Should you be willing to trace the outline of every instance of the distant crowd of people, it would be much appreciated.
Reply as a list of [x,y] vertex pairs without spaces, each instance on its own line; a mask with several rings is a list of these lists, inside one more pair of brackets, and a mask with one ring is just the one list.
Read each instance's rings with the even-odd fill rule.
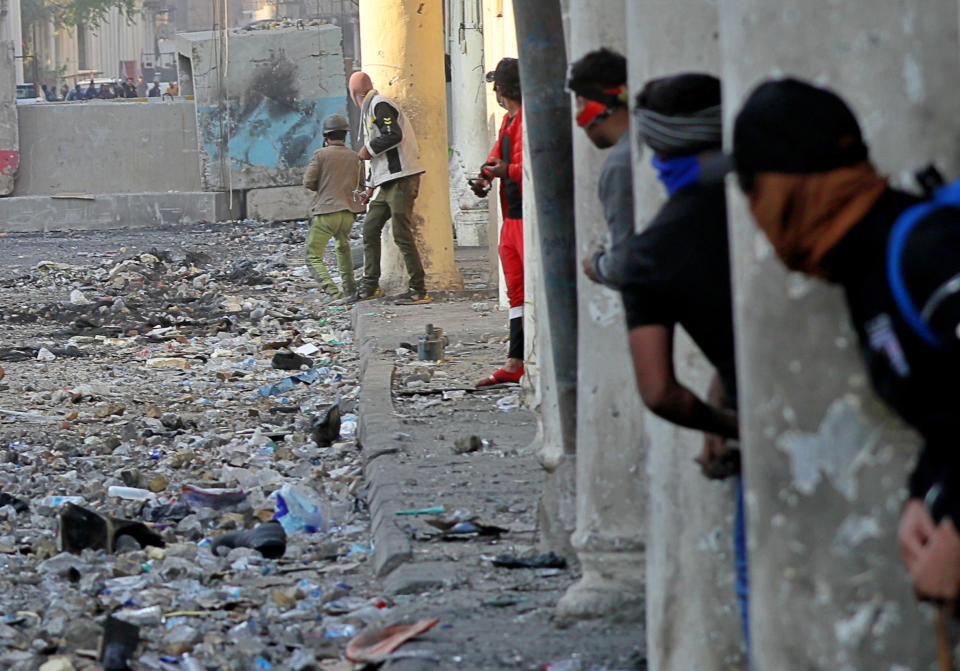
[[177,82],[170,82],[166,90],[162,90],[159,81],[154,81],[149,88],[142,75],[135,80],[130,76],[123,81],[105,82],[98,84],[92,78],[87,85],[77,82],[71,90],[64,82],[58,91],[56,85],[37,84],[37,97],[49,102],[68,101],[66,102],[99,99],[142,98],[160,97],[165,96],[175,97],[179,95],[179,88]]

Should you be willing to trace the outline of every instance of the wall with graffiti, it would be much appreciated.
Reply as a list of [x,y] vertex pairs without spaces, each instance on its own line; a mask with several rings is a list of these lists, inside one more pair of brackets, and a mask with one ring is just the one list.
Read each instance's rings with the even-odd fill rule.
[[181,69],[188,67],[190,72],[181,74],[181,81],[191,82],[195,99],[203,185],[208,190],[232,190],[299,185],[305,168],[313,152],[322,146],[321,122],[329,114],[347,112],[346,77],[341,49],[341,30],[332,24],[260,30],[232,30],[227,34],[209,32],[178,34]]

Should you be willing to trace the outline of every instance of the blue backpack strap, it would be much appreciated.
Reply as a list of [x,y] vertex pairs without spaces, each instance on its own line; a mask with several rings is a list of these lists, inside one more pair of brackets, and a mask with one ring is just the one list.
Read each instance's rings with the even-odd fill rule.
[[888,283],[895,302],[903,318],[916,334],[930,346],[937,348],[941,347],[941,342],[922,318],[907,290],[902,271],[902,256],[907,239],[917,224],[934,211],[946,207],[960,208],[960,178],[950,184],[938,189],[931,200],[916,204],[904,210],[895,222],[888,241],[887,260]]

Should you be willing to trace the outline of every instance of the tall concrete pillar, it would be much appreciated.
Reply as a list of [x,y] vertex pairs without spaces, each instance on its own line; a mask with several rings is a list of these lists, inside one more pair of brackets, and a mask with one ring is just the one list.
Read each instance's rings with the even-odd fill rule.
[[[572,543],[582,566],[582,578],[569,588],[558,604],[558,615],[564,618],[612,616],[639,620],[643,615],[643,600],[646,484],[644,459],[645,441],[641,407],[632,373],[620,294],[591,282],[578,272],[578,313],[577,476],[576,484],[577,524]],[[573,128],[577,258],[581,258],[602,242],[608,242],[608,230],[597,194],[597,179],[606,154],[595,148],[580,128]],[[602,3],[574,0],[570,4],[570,56],[571,62],[602,45],[626,52],[625,0],[609,0]]]
[[14,67],[15,46],[12,40],[0,41],[0,196],[11,195],[13,192],[20,159],[19,144],[19,134],[16,101],[16,73]]
[[477,174],[490,149],[486,116],[487,96],[483,52],[484,37],[482,21],[481,0],[447,0],[447,28],[451,68],[450,97],[449,104],[451,115],[450,169],[451,177],[450,198],[458,246],[487,246],[488,199],[478,199],[469,188],[466,179]]
[[[6,0],[5,4],[0,2],[0,8],[6,11],[0,13],[0,43],[12,42],[15,55],[19,57],[23,56],[21,11],[20,0]],[[23,72],[23,58],[16,58],[11,67],[14,74],[15,83],[24,83]]]
[[[929,607],[918,607],[896,555],[896,524],[906,494],[904,482],[919,442],[877,402],[868,383],[840,291],[819,281],[786,272],[749,216],[742,197],[732,189],[729,206],[734,268],[741,427],[745,448],[749,521],[753,653],[757,669],[931,669],[936,659]],[[960,172],[958,145],[958,9],[956,0],[721,0],[719,6],[728,136],[735,111],[756,82],[775,73],[795,74],[839,91],[856,111],[879,169],[898,178],[933,159],[949,176]]]
[[541,547],[570,557],[574,555],[570,540],[576,522],[575,477],[577,333],[575,223],[573,203],[572,131],[569,125],[570,103],[564,91],[567,67],[566,48],[559,0],[546,0],[539,3],[515,6],[521,79],[524,91],[524,225],[525,299],[524,307],[525,365],[524,385],[527,390],[527,406],[539,412],[538,433],[531,446],[547,473],[541,497],[539,514]]
[[[414,207],[414,236],[426,271],[428,289],[457,289],[462,287],[462,280],[454,262],[452,226],[449,203],[449,180],[447,140],[443,36],[442,2],[425,3],[419,0],[361,0],[359,8],[363,69],[370,75],[377,90],[396,101],[415,129],[420,151],[420,160],[426,170],[421,179],[419,196]],[[400,254],[392,240],[390,225],[384,227],[381,286],[388,292],[405,288],[408,276]]]
[[[701,433],[679,428],[646,411],[643,419],[649,445],[646,456],[648,479],[646,566],[646,626],[648,667],[662,671],[687,671],[691,669],[733,670],[746,668],[742,632],[734,587],[733,540],[734,492],[732,482],[718,483],[704,479],[692,458],[698,455],[704,439]],[[629,80],[632,99],[649,78],[680,72],[699,71],[720,75],[717,5],[709,0],[635,0],[627,4]],[[635,216],[639,228],[646,226],[665,201],[665,192],[650,164],[650,149],[640,150],[635,124],[633,130]],[[704,397],[714,370],[686,334],[680,331],[673,346],[678,378]]]

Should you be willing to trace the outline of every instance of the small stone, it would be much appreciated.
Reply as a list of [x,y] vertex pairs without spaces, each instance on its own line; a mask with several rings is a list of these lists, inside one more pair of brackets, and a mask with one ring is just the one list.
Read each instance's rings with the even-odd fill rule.
[[162,475],[159,475],[151,480],[148,484],[148,488],[151,492],[158,493],[166,490],[169,484],[167,478]]
[[43,664],[39,667],[39,671],[75,671],[75,668],[70,657],[63,655],[60,655],[50,658]]

